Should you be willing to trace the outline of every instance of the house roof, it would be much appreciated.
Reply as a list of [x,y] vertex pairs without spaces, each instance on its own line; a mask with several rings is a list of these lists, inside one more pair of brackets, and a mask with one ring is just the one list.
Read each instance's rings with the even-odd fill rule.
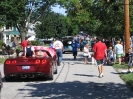
[[12,35],[19,35],[21,34],[17,31],[13,31],[9,33]]
[[14,26],[13,31],[8,31],[4,32],[7,34],[5,35],[11,35],[9,34],[14,35],[20,35],[20,33]]

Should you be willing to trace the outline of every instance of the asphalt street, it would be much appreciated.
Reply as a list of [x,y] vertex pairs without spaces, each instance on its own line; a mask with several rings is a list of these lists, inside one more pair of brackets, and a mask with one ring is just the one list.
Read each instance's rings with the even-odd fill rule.
[[54,75],[54,80],[50,81],[38,81],[34,80],[24,81],[5,82],[4,79],[3,69],[3,65],[0,65],[0,69],[2,73],[3,79],[3,86],[1,94],[1,99],[133,99],[133,93],[130,89],[123,81],[119,76],[119,74],[114,70],[112,66],[105,66],[104,73],[104,77],[100,78],[98,76],[98,71],[96,66],[95,65],[91,65],[91,61],[89,64],[83,64],[83,59],[82,52],[79,52],[78,55],[77,60],[73,60],[73,57],[71,53],[69,53],[63,54],[63,61],[61,65],[62,66],[58,66],[58,74]]

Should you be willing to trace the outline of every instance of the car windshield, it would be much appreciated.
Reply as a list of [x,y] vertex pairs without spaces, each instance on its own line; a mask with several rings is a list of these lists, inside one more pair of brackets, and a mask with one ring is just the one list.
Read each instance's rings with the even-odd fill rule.
[[64,40],[63,43],[64,46],[67,46],[72,44],[72,40]]

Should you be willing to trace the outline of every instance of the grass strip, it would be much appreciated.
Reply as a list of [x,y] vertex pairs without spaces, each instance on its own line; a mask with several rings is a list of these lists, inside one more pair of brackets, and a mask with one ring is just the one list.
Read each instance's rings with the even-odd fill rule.
[[0,58],[0,64],[3,64],[4,63],[6,59],[4,58]]
[[122,65],[116,64],[113,65],[114,69],[118,72],[121,78],[121,80],[122,78],[124,82],[129,86],[130,86],[130,87],[133,91],[133,73],[127,73],[123,74],[119,72],[119,69],[127,70],[128,66],[126,63],[122,63]]

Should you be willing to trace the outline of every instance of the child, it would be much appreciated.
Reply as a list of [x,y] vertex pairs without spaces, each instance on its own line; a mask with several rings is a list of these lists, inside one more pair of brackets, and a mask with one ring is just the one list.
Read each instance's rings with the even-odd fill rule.
[[110,65],[114,60],[114,53],[112,47],[109,47],[108,54],[107,52],[108,56],[108,64]]
[[126,53],[126,61],[128,64],[128,72],[131,73],[132,71],[131,67],[133,62],[132,63],[133,57],[132,49],[130,47],[128,50],[128,53]]
[[88,58],[91,57],[89,51],[89,44],[86,44],[83,50],[84,62],[84,64],[87,64],[88,62]]

